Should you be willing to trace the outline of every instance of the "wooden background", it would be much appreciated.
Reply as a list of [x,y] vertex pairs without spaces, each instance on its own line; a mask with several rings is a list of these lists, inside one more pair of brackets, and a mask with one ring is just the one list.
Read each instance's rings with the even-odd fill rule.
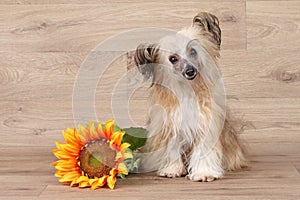
[[[0,180],[1,186],[0,199],[34,199],[73,198],[95,198],[110,199],[114,198],[135,199],[196,199],[202,198],[273,199],[296,199],[300,194],[300,38],[300,1],[286,0],[282,1],[230,0],[223,1],[217,0],[160,1],[116,0],[0,0],[0,166]],[[72,92],[77,73],[84,60],[97,45],[109,37],[134,28],[153,27],[170,28],[176,30],[189,25],[193,16],[200,11],[208,11],[219,17],[223,33],[221,67],[228,98],[228,104],[235,116],[241,118],[249,124],[241,138],[247,143],[251,167],[245,171],[228,174],[224,179],[211,183],[192,183],[182,178],[174,180],[159,178],[153,174],[131,175],[128,179],[119,181],[115,191],[103,190],[96,191],[72,189],[60,185],[53,175],[54,170],[50,163],[56,159],[51,153],[56,140],[62,141],[61,130],[74,125],[72,109]],[[125,73],[128,62],[126,55],[113,62],[99,83],[96,93],[96,111],[100,120],[106,120],[113,116],[111,112],[110,104],[113,87],[116,83],[115,74]],[[146,97],[143,88],[134,94],[130,101],[131,116],[140,124],[144,123]]]

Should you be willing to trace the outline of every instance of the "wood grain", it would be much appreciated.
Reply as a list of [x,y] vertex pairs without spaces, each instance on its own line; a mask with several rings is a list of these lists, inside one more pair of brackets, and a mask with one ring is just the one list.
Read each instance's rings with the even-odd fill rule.
[[[13,199],[16,195],[22,195],[21,199],[38,197],[44,199],[48,199],[58,195],[60,199],[67,199],[72,198],[76,199],[87,198],[94,198],[100,196],[105,199],[121,197],[125,199],[134,198],[153,199],[158,197],[181,199],[193,199],[198,196],[208,197],[214,199],[221,196],[226,199],[232,198],[261,199],[295,199],[299,193],[299,174],[293,163],[298,161],[300,156],[261,156],[251,156],[251,166],[249,169],[237,172],[228,173],[223,179],[210,183],[205,183],[191,182],[183,178],[171,179],[156,177],[154,173],[130,175],[126,180],[118,180],[115,192],[107,189],[102,189],[94,191],[87,189],[69,188],[58,183],[55,177],[51,175],[54,171],[49,162],[54,160],[47,149],[43,147],[29,147],[23,148],[22,155],[18,153],[19,151],[13,147],[5,149],[1,148],[3,155],[1,158],[1,182],[7,182],[1,187],[9,192],[0,194],[3,198]],[[16,165],[22,160],[23,166],[22,169]],[[28,179],[35,180],[28,184]],[[36,166],[31,164],[36,162]],[[180,189],[177,185],[181,185]],[[6,161],[4,166],[3,161]]]
[[[201,10],[206,10],[214,13],[220,17],[224,34],[224,48],[235,49],[244,49],[246,45],[245,43],[244,14],[245,3],[241,2],[219,2],[215,4],[208,2],[183,2],[170,2],[118,3],[108,3],[104,2],[99,5],[80,4],[74,5],[65,4],[33,5],[20,5],[16,6],[8,5],[0,5],[1,32],[0,32],[2,40],[0,41],[1,51],[20,52],[88,52],[106,38],[113,35],[133,28],[152,27],[156,27],[169,28],[177,30],[190,24],[192,17]],[[141,18],[145,9],[147,10],[147,15],[152,17],[145,17]],[[236,27],[236,31],[232,32],[230,31]],[[172,12],[164,12],[169,9]]]
[[[194,0],[185,1],[179,0],[172,1],[104,0],[52,0],[1,0],[0,5],[0,181],[1,185],[0,199],[93,199],[97,198],[106,199],[120,198],[125,199],[198,199],[203,198],[218,199],[297,199],[300,195],[300,55],[299,23],[300,19],[300,2],[296,0],[270,0],[260,1],[254,0],[200,1]],[[105,189],[93,191],[86,189],[82,190],[61,185],[53,175],[55,171],[51,163],[56,160],[51,151],[55,146],[55,141],[63,141],[61,130],[74,126],[74,116],[73,97],[74,83],[80,78],[87,89],[91,89],[91,84],[98,80],[95,91],[95,112],[101,121],[116,117],[111,108],[121,110],[128,105],[131,118],[139,125],[145,125],[149,91],[146,87],[138,89],[131,97],[127,92],[134,81],[130,81],[116,89],[132,60],[128,53],[111,62],[101,77],[78,77],[78,73],[84,65],[84,70],[97,72],[100,62],[108,61],[128,44],[135,44],[144,38],[130,36],[118,41],[118,45],[110,46],[101,51],[95,47],[109,37],[134,28],[154,27],[178,30],[183,27],[190,25],[192,17],[199,11],[210,11],[220,18],[223,35],[220,67],[228,99],[227,103],[234,117],[243,120],[247,125],[240,137],[247,149],[251,167],[242,171],[229,173],[222,179],[212,183],[197,183],[188,181],[184,178],[172,179],[159,178],[154,173],[130,175],[126,180],[118,180],[115,192]],[[90,106],[91,100],[84,92],[79,94],[81,109]],[[126,114],[116,116],[121,121],[129,118]],[[156,38],[152,34],[144,40]],[[89,55],[93,58],[84,62]]]
[[[80,0],[2,0],[0,3],[1,4],[44,4],[101,4],[110,2],[113,3],[140,3],[140,1],[138,0],[88,0],[84,1]],[[245,0],[225,0],[228,2],[245,2]],[[198,2],[198,0],[188,0],[188,2]],[[161,2],[158,0],[151,0],[151,2]],[[183,2],[180,0],[173,0],[173,2]],[[223,1],[221,0],[213,0],[216,1]],[[202,0],[205,1],[210,1],[208,0]]]
[[266,49],[281,49],[283,53],[283,49],[291,49],[295,50],[299,52],[300,48],[300,42],[299,38],[300,34],[299,29],[300,14],[299,12],[300,6],[299,1],[276,1],[278,2],[266,1],[257,2],[247,2],[247,48],[250,49],[261,50]]

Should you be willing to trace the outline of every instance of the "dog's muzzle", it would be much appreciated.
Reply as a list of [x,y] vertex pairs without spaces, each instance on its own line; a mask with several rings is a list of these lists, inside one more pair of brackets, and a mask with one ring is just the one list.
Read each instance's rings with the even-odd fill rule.
[[197,70],[194,66],[190,65],[187,65],[187,66],[183,72],[183,76],[187,79],[189,80],[193,80],[197,75],[198,71]]

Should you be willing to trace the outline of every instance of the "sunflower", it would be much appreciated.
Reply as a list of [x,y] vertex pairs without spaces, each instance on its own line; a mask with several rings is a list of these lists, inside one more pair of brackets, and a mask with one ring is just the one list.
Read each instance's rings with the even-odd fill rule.
[[91,189],[96,189],[102,187],[107,184],[110,189],[113,189],[116,181],[116,175],[120,175],[123,176],[128,174],[128,170],[123,161],[128,158],[132,158],[132,153],[126,149],[131,145],[128,143],[121,143],[123,137],[125,132],[120,130],[114,132],[114,120],[110,120],[106,122],[105,126],[100,123],[94,124],[94,122],[90,122],[87,127],[80,125],[78,126],[78,130],[69,128],[62,133],[66,143],[64,144],[56,142],[57,149],[53,150],[53,153],[59,160],[53,163],[57,171],[54,175],[59,178],[59,182],[73,186],[77,186],[80,188],[91,187]]

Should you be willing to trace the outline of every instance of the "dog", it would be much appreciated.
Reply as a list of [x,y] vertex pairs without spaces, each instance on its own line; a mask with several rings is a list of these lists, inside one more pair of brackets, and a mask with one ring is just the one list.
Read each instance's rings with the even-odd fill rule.
[[202,12],[193,17],[192,26],[184,28],[175,34],[163,38],[156,44],[140,44],[135,51],[134,60],[145,80],[151,81],[151,107],[147,124],[148,138],[141,152],[155,152],[149,157],[150,163],[157,163],[157,172],[159,176],[174,178],[186,175],[189,180],[207,182],[223,177],[225,172],[240,169],[247,166],[247,162],[244,151],[237,137],[237,131],[233,128],[229,115],[226,111],[224,101],[225,95],[220,86],[220,80],[217,69],[221,44],[221,31],[218,18],[210,13]]

